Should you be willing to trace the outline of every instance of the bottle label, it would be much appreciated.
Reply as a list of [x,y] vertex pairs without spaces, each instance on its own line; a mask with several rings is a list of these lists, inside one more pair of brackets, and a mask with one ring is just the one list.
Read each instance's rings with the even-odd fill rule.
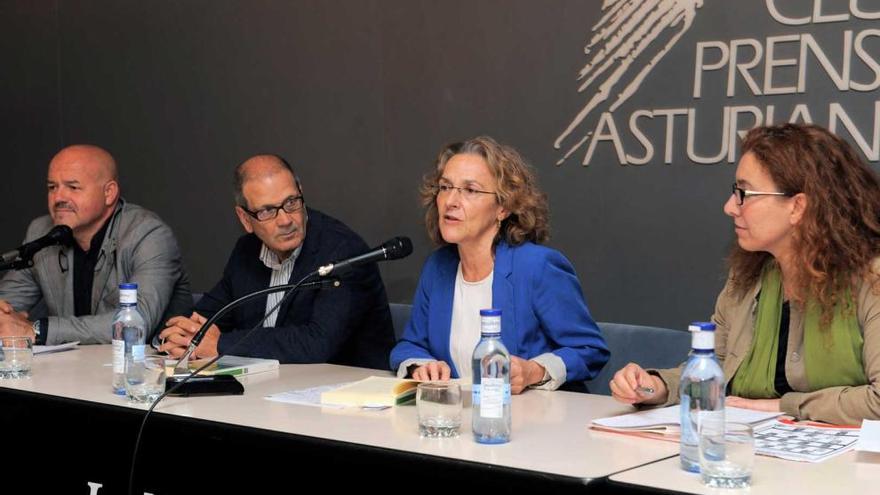
[[699,350],[714,350],[714,332],[710,331],[700,331],[692,333],[692,348]]
[[137,304],[137,289],[121,289],[119,293],[120,304]]
[[146,346],[142,344],[138,345],[132,345],[132,359],[135,361],[143,361],[144,359]]
[[503,418],[504,405],[510,404],[510,386],[504,382],[504,378],[491,378],[483,377],[480,384],[474,386],[474,394],[475,404],[479,405],[479,416],[485,418]]
[[114,339],[112,342],[113,364],[113,373],[118,374],[124,373],[125,345],[124,340],[118,340]]
[[498,316],[481,316],[481,333],[486,334],[500,334],[501,330],[501,318]]

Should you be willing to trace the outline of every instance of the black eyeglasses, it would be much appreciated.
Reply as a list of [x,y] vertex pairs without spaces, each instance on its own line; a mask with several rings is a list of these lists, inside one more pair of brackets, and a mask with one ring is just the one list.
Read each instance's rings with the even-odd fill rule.
[[304,197],[300,195],[298,196],[291,196],[284,200],[284,202],[276,206],[267,206],[255,211],[251,211],[243,206],[240,206],[242,210],[258,221],[267,221],[277,217],[279,210],[283,210],[287,213],[293,213],[303,207],[304,203]]
[[494,195],[497,193],[490,191],[485,191],[470,187],[459,187],[444,183],[439,183],[434,186],[436,196],[437,195],[450,195],[453,190],[457,190],[464,198],[469,200],[476,199],[479,194],[485,194]]
[[783,192],[764,192],[748,190],[738,187],[735,183],[732,186],[732,193],[737,199],[739,207],[743,205],[746,198],[753,196],[763,196],[767,195],[776,196],[782,196],[789,197],[793,195]]

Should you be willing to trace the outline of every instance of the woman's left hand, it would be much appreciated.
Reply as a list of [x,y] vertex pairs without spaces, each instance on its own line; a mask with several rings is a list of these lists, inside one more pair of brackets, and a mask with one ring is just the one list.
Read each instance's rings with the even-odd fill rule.
[[544,367],[534,361],[527,360],[511,355],[510,383],[512,395],[519,394],[529,386],[542,380],[544,375]]
[[734,396],[728,396],[725,401],[725,405],[727,406],[770,412],[781,412],[780,405],[780,399],[750,399]]

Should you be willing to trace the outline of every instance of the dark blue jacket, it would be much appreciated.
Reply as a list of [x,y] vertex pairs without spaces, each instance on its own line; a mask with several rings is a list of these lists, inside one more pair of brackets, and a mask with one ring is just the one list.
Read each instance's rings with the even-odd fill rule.
[[[502,309],[501,340],[511,354],[527,359],[549,352],[559,356],[566,365],[566,381],[590,379],[597,374],[609,358],[608,348],[588,310],[574,269],[565,257],[557,250],[527,242],[515,247],[502,242],[496,246],[492,294],[493,307]],[[412,358],[440,359],[450,365],[454,377],[458,377],[450,352],[451,320],[455,281],[459,259],[457,248],[451,244],[435,251],[425,263],[414,298],[411,318],[401,339],[391,353],[390,367],[395,371],[404,360]]]
[[[387,369],[389,352],[394,343],[392,323],[385,290],[379,271],[374,262],[352,270],[343,276],[341,288],[319,290],[300,290],[281,306],[274,328],[257,328],[249,338],[242,340],[245,333],[262,319],[265,313],[267,296],[259,297],[236,308],[217,323],[222,333],[217,347],[220,352],[236,355],[277,359],[283,363],[332,363],[382,369]],[[227,303],[246,294],[269,287],[271,271],[259,258],[262,242],[252,233],[239,239],[226,265],[222,280],[196,304],[196,311],[206,317],[211,316]],[[367,252],[368,247],[360,237],[341,222],[316,210],[308,209],[306,236],[289,281],[293,283],[322,265]]]

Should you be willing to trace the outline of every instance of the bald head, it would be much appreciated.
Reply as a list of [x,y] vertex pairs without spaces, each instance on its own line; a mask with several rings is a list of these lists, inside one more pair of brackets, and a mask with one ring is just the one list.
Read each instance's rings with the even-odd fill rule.
[[299,181],[288,162],[278,155],[266,154],[260,154],[252,157],[246,160],[237,167],[234,172],[234,185],[235,201],[238,206],[247,207],[247,202],[243,192],[245,184],[252,180],[272,180],[274,175],[281,174],[289,174],[294,180],[300,195],[301,193],[301,186]]
[[82,144],[68,146],[58,152],[53,158],[50,163],[50,169],[57,164],[73,165],[81,169],[81,171],[101,181],[118,180],[118,175],[116,162],[110,153],[103,149],[94,145]]
[[47,177],[48,203],[49,211],[56,225],[68,225],[73,229],[74,237],[82,249],[88,250],[92,238],[101,228],[114,211],[119,198],[116,163],[112,156],[106,151],[96,146],[88,145],[73,145],[63,149],[54,156],[49,165]]

